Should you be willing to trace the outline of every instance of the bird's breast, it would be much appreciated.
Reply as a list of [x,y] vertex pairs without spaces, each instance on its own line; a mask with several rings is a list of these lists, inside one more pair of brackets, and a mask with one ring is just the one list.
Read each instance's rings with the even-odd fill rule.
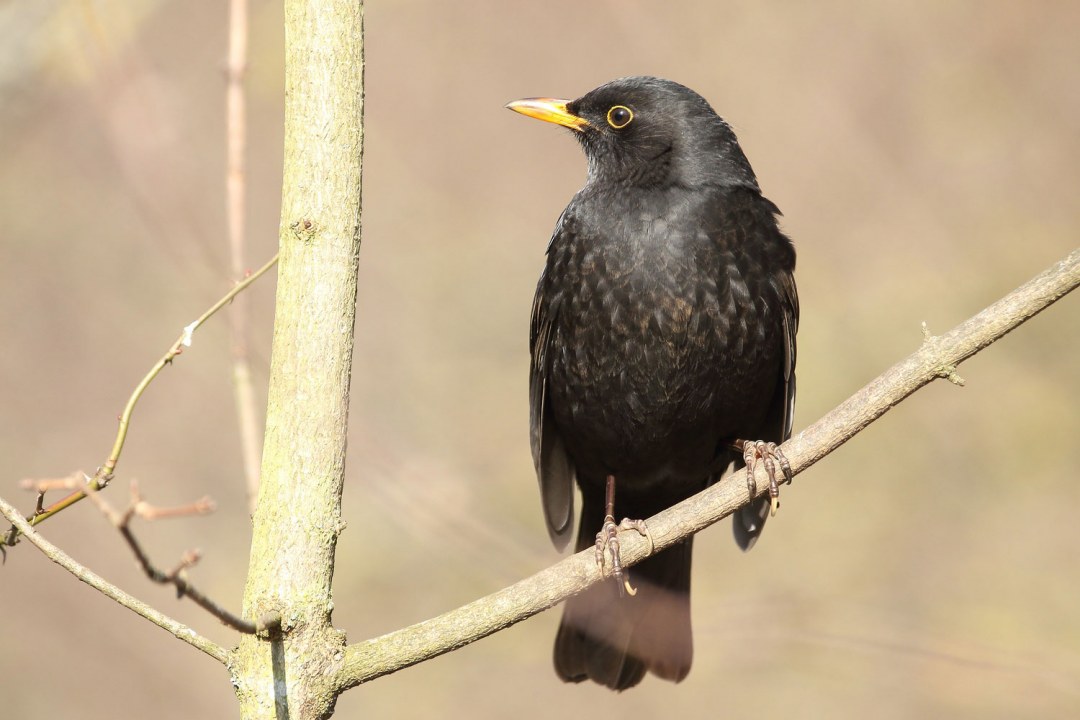
[[689,465],[700,465],[713,450],[717,440],[731,430],[724,423],[754,410],[744,387],[760,392],[759,368],[775,365],[766,356],[775,353],[763,339],[768,307],[755,299],[755,288],[733,254],[729,257],[696,228],[681,226],[662,213],[639,211],[612,217],[606,227],[569,227],[562,235],[567,242],[551,245],[547,275],[560,305],[553,326],[551,365],[548,378],[553,410],[569,441],[601,465],[679,462],[680,453]]

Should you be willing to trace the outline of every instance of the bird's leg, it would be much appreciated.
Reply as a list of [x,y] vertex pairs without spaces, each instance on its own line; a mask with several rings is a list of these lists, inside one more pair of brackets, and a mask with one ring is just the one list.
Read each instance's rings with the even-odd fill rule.
[[614,508],[615,480],[614,475],[608,475],[606,479],[605,504],[605,517],[601,530],[597,533],[595,547],[596,561],[602,573],[604,569],[605,552],[611,555],[612,574],[618,585],[620,596],[628,594],[632,596],[638,591],[631,586],[625,575],[621,562],[620,547],[617,535],[619,530],[634,530],[650,541],[650,555],[655,547],[652,538],[644,521],[625,518],[617,525],[614,520]]
[[614,520],[614,505],[615,483],[614,475],[609,474],[606,479],[605,502],[605,515],[601,530],[597,533],[595,548],[596,562],[603,574],[606,553],[610,552],[612,565],[612,574],[618,584],[620,595],[628,593],[632,595],[636,593],[625,578],[621,562],[620,547],[617,535],[618,527]]
[[771,515],[775,515],[779,506],[779,490],[776,472],[778,464],[787,483],[791,483],[793,476],[789,462],[776,443],[771,442],[736,439],[732,444],[735,450],[742,452],[747,471],[747,486],[751,498],[755,497],[757,493],[755,474],[759,462],[763,464],[769,481],[769,494],[771,501]]

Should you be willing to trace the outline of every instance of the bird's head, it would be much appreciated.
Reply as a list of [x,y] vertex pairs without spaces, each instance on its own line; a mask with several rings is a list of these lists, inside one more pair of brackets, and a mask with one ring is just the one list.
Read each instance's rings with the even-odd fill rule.
[[572,101],[549,98],[530,98],[511,102],[506,107],[522,114],[569,128],[582,144],[589,161],[589,181],[614,182],[639,186],[741,186],[759,190],[754,174],[731,128],[699,94],[678,83],[653,77],[628,77],[609,82]]

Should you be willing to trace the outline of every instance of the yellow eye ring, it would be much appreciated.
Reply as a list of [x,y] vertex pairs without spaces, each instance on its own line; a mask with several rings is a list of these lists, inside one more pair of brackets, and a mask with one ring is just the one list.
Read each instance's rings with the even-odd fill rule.
[[606,118],[609,125],[615,129],[624,129],[633,119],[634,115],[631,109],[622,105],[617,105],[610,108],[607,113]]

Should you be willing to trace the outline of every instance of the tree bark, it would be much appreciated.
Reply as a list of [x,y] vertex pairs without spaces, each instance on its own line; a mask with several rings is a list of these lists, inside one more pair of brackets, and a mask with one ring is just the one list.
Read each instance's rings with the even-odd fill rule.
[[281,630],[267,637],[245,636],[233,655],[231,668],[243,718],[322,718],[331,715],[338,688],[334,682],[343,653],[344,636],[331,626],[331,584],[336,543],[341,528],[340,502],[344,470],[360,230],[363,92],[363,5],[358,0],[287,0],[285,7],[286,62],[285,151],[280,237],[280,258],[264,452],[243,609],[245,618],[281,617]]

